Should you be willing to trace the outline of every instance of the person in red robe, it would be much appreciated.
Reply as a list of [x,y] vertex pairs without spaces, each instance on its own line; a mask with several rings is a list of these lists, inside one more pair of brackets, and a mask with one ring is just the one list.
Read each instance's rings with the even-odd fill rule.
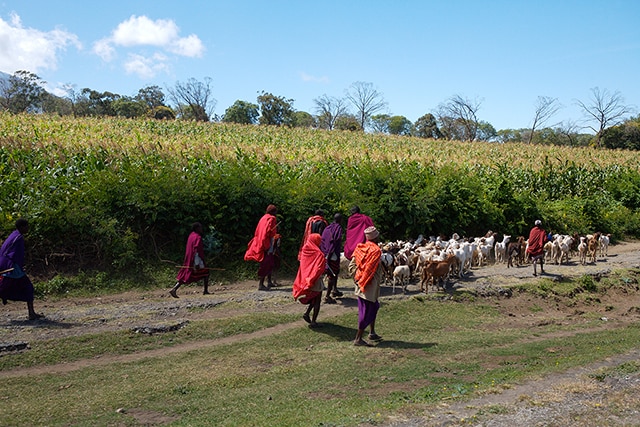
[[526,251],[530,256],[533,266],[533,275],[537,276],[536,268],[538,261],[540,264],[540,270],[541,274],[544,274],[543,266],[544,254],[544,246],[547,241],[547,232],[542,228],[542,224],[541,220],[536,220],[534,226],[531,230],[529,235],[528,244]]
[[308,237],[312,233],[316,233],[321,235],[324,230],[328,225],[328,223],[324,217],[324,211],[321,209],[316,210],[314,215],[308,218],[305,225],[305,229],[299,251],[298,256],[298,260],[300,260],[302,249]]
[[209,272],[204,263],[204,251],[202,239],[203,229],[201,223],[196,222],[192,224],[192,230],[188,238],[185,251],[184,261],[176,278],[177,282],[169,292],[172,297],[178,298],[177,291],[182,284],[187,284],[203,280],[204,286],[204,295],[210,294],[208,289],[209,281]]
[[374,226],[373,220],[368,216],[360,213],[360,209],[357,205],[351,208],[351,214],[348,218],[346,232],[346,240],[344,246],[344,256],[349,260],[351,260],[353,252],[357,245],[366,242],[364,230],[369,227]]
[[[273,285],[271,274],[272,274],[275,264],[275,253],[277,249],[275,243],[275,239],[277,232],[277,209],[275,205],[271,204],[266,208],[266,213],[262,216],[257,225],[253,237],[248,244],[244,257],[244,261],[254,261],[260,263],[258,271],[259,281],[259,290],[269,290]],[[264,285],[265,276],[268,280],[268,286]]]
[[322,276],[325,272],[326,262],[324,253],[320,250],[321,239],[321,235],[317,233],[311,233],[307,239],[300,252],[300,265],[295,280],[294,280],[292,293],[294,298],[303,304],[307,304],[308,307],[302,318],[308,323],[310,328],[318,327],[317,318],[319,313],[323,288]]

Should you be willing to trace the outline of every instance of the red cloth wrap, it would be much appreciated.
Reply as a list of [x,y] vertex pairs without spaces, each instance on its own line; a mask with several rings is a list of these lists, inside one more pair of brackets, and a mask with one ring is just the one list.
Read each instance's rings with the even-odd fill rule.
[[540,227],[536,226],[530,232],[528,243],[527,252],[532,256],[538,256],[544,253],[544,245],[547,240],[547,236],[545,230]]
[[271,240],[276,235],[276,229],[277,221],[274,215],[268,213],[263,215],[257,224],[254,236],[248,244],[248,248],[244,256],[244,261],[251,261],[262,262],[266,251],[270,248]]
[[187,241],[184,260],[176,279],[182,283],[189,284],[201,280],[209,275],[209,270],[203,269],[196,269],[194,266],[196,252],[204,263],[204,254],[202,238],[199,234],[194,231],[192,231],[189,236]]
[[317,281],[325,273],[325,257],[319,247],[321,240],[320,234],[312,233],[303,246],[301,252],[300,265],[295,279],[293,285],[293,297],[297,299],[313,287]]

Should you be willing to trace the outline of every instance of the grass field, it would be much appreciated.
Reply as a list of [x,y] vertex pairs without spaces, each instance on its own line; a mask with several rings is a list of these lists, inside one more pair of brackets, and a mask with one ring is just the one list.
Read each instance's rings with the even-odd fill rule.
[[[325,307],[320,317],[325,327],[310,331],[298,317],[303,307],[274,295],[250,302],[240,303],[236,293],[249,291],[237,288],[227,302],[204,311],[208,314],[177,331],[149,336],[126,331],[101,333],[32,342],[27,352],[2,356],[0,373],[3,383],[0,411],[2,425],[54,425],[325,426],[385,425],[397,417],[421,415],[441,404],[501,392],[529,379],[560,372],[638,348],[640,329],[634,320],[602,322],[597,312],[612,302],[604,300],[606,294],[633,292],[637,272],[618,273],[583,292],[584,279],[543,286],[520,284],[513,299],[478,298],[464,291],[454,293],[449,301],[440,295],[385,299],[378,320],[378,330],[386,338],[372,348],[352,347],[357,313],[348,299],[333,311]],[[490,407],[478,411],[479,419],[493,411]],[[492,408],[499,414],[509,410]],[[259,312],[251,304],[261,304]]]

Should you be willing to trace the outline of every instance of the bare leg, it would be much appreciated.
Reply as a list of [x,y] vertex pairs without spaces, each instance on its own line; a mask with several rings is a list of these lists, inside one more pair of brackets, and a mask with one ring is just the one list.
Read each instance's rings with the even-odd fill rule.
[[356,336],[354,340],[354,345],[359,346],[371,346],[370,344],[363,340],[364,330],[365,329],[358,329],[357,332]]
[[169,292],[171,296],[175,298],[179,298],[176,292],[180,288],[181,284],[180,282],[177,282],[174,286]]
[[264,286],[264,284],[265,276],[260,276],[259,285],[259,290],[268,290],[268,287]]
[[320,309],[321,299],[321,295],[318,295],[309,306],[311,307],[309,308],[313,308],[313,314],[311,318],[311,325],[317,325],[317,319]]
[[35,320],[44,317],[42,314],[39,314],[35,312],[34,308],[33,301],[29,301],[27,302],[28,314],[29,320]]
[[209,282],[209,278],[207,277],[205,277],[203,281],[204,281],[204,289],[203,294],[206,295],[210,294],[209,289],[208,291]]

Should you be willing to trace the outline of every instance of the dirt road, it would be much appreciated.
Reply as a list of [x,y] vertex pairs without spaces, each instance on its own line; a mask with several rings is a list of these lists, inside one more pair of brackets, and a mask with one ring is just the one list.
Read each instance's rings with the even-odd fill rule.
[[[281,278],[279,286],[267,292],[258,291],[256,281],[246,281],[224,285],[216,284],[212,285],[213,295],[203,296],[199,286],[181,287],[181,298],[175,299],[168,295],[168,289],[143,292],[131,292],[95,298],[67,298],[35,302],[37,309],[45,314],[46,319],[30,322],[26,317],[26,308],[23,303],[11,303],[3,308],[0,317],[0,343],[27,342],[110,331],[140,328],[170,328],[186,321],[210,318],[221,318],[237,315],[237,309],[227,309],[223,303],[229,301],[250,302],[253,310],[301,313],[301,306],[291,299],[291,278]],[[556,419],[564,412],[571,414],[585,406],[579,402],[599,399],[604,402],[609,391],[604,387],[595,388],[592,394],[582,396],[566,391],[572,382],[584,381],[584,372],[596,370],[598,365],[574,370],[562,376],[528,383],[502,393],[452,405],[443,405],[427,417],[399,419],[391,425],[408,427],[422,425],[488,425],[497,426],[528,425],[546,425],[545,420]],[[473,269],[464,279],[452,281],[452,286],[474,289],[480,296],[484,290],[501,288],[519,283],[548,279],[560,280],[564,277],[578,277],[586,274],[598,276],[620,268],[640,268],[640,242],[623,242],[609,248],[609,255],[605,258],[599,258],[595,264],[580,265],[575,257],[566,265],[545,265],[546,275],[533,278],[531,265],[508,269],[505,264],[494,264]],[[104,357],[52,366],[18,369],[0,373],[0,377],[37,375],[43,372],[63,372],[94,365],[133,360],[154,355],[152,350],[122,356]],[[534,314],[523,308],[527,302],[515,295],[511,298],[501,298],[499,302],[501,311],[510,314],[528,312],[527,316],[511,316],[510,321],[521,322],[523,327],[544,319],[571,315],[551,305]],[[203,346],[221,345],[280,332],[301,325],[296,322],[280,325],[251,334],[238,335],[218,340],[190,343],[162,349],[161,353],[186,351]],[[617,308],[605,314],[610,317],[620,316],[633,305],[639,306],[640,302],[626,295],[606,295],[611,300],[601,304]],[[408,286],[406,295],[397,290],[393,295],[391,287],[384,287],[381,299],[406,298],[419,293],[418,283]],[[355,304],[323,305],[322,313],[323,319],[355,309]],[[632,390],[640,384],[640,376],[632,375],[625,378],[617,378],[616,391]],[[477,414],[481,407],[512,407],[508,414],[490,414],[474,421],[473,414]],[[537,409],[530,401],[541,401],[541,393],[564,386],[566,392],[558,391],[553,399]],[[640,358],[640,351],[600,363],[599,365],[616,364]],[[351,279],[342,279],[338,285],[345,293],[345,299],[353,299]],[[638,320],[627,316],[624,320],[629,322]],[[530,400],[522,400],[521,396],[531,396]],[[640,398],[634,395],[628,399]]]

